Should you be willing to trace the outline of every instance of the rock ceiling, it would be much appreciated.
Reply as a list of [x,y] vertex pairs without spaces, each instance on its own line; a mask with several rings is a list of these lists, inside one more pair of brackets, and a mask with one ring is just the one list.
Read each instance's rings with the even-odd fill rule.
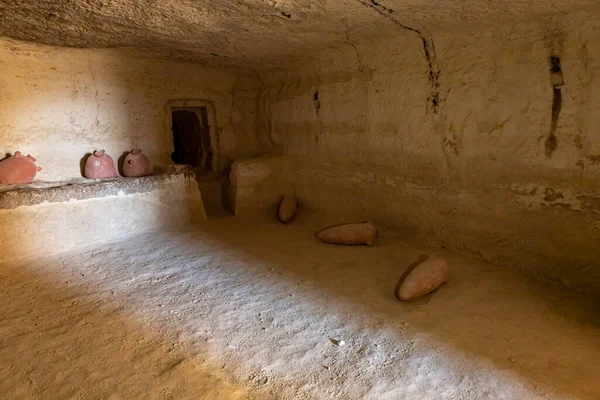
[[596,10],[599,1],[595,0],[377,0],[0,0],[0,36],[54,45],[77,47],[130,47],[152,51],[159,56],[188,61],[257,69],[275,67],[292,63],[306,53],[346,42],[388,35],[398,35],[400,31],[418,35],[425,32],[494,23],[514,23],[560,15],[570,11]]

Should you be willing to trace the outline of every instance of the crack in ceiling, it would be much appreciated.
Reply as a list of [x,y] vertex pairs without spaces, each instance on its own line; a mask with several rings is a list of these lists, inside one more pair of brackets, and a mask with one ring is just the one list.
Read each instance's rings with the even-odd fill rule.
[[[550,18],[574,10],[590,10],[590,16],[598,18],[598,2],[594,0],[557,0],[545,2],[530,0],[333,0],[60,0],[0,0],[0,36],[52,45],[89,48],[128,47],[150,51],[158,57],[208,64],[263,69],[282,67],[298,61],[307,53],[347,43],[389,36],[398,38],[398,31],[410,29],[429,41],[432,32],[495,24]],[[409,31],[405,40],[411,40]]]

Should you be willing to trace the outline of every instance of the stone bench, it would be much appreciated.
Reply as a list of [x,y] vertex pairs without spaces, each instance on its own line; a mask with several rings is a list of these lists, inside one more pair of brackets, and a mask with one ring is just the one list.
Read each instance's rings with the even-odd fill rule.
[[106,180],[78,180],[54,183],[37,182],[19,187],[0,186],[0,263],[18,259],[42,256],[53,252],[66,251],[97,242],[112,240],[119,237],[155,229],[176,229],[207,219],[202,199],[194,175],[186,172],[178,172],[135,178],[121,178]]

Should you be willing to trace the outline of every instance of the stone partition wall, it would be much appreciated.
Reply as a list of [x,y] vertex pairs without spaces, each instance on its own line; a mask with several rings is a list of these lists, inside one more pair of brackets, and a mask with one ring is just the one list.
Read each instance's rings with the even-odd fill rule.
[[[263,76],[266,86],[260,107],[264,110],[262,142],[275,157],[246,160],[235,164],[231,174],[233,199],[238,216],[266,212],[283,191],[294,190],[303,206],[329,216],[334,222],[368,219],[400,231],[404,236],[470,252],[498,265],[515,266],[529,273],[582,290],[600,290],[600,121],[598,116],[600,51],[600,35],[582,19],[576,33],[549,31],[545,25],[525,24],[463,34],[439,33],[427,36],[429,54],[419,36],[400,28],[396,39],[351,44],[319,54],[291,70],[271,72]],[[565,84],[560,87],[560,107],[550,74],[552,55],[559,58]]]
[[213,134],[215,138],[220,169],[226,168],[235,157],[259,154],[256,136],[256,97],[259,80],[249,71],[205,68],[191,63],[154,60],[152,54],[126,49],[80,49],[45,46],[0,38],[0,158],[19,150],[25,154],[31,153],[43,169],[36,179],[42,181],[61,181],[81,177],[80,161],[86,153],[103,148],[116,160],[125,152],[140,147],[158,169],[172,163],[173,140],[168,121],[168,105],[173,103],[210,104],[214,113]]
[[207,219],[201,195],[194,175],[189,173],[173,173],[137,178],[124,178],[109,180],[60,183],[52,185],[32,185],[25,188],[0,191],[0,241],[2,249],[0,253],[0,263],[26,258],[40,257],[56,252],[66,251],[150,230],[184,229],[190,225]]

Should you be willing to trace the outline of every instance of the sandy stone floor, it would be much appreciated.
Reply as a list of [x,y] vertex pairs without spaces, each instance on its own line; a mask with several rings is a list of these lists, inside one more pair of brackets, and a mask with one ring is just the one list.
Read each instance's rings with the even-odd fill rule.
[[[471,258],[442,249],[428,249],[384,231],[374,247],[346,247],[321,244],[311,234],[322,225],[306,219],[284,227],[272,222],[228,218],[212,220],[193,231],[152,233],[34,261],[0,266],[0,398],[13,399],[247,399],[600,399],[600,302],[541,284]],[[424,250],[446,257],[452,269],[450,282],[433,295],[414,303],[400,303],[393,298],[393,288],[401,273]],[[343,339],[345,346],[333,344]]]

